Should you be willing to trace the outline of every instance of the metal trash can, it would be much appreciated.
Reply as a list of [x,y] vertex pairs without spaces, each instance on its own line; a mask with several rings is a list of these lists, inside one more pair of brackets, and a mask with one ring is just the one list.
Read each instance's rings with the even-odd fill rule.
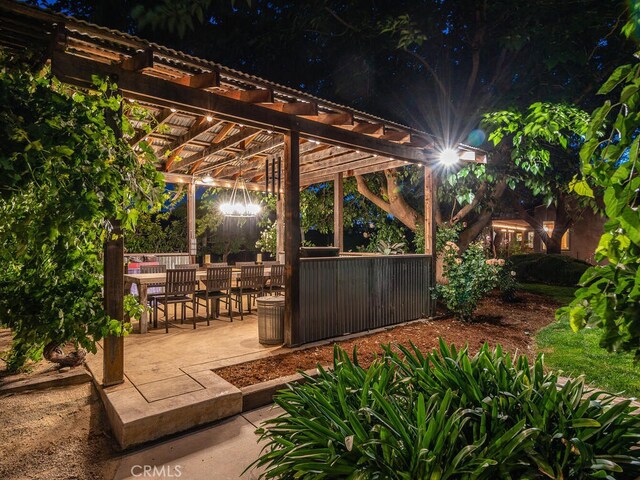
[[257,298],[257,308],[259,339],[260,343],[266,345],[279,345],[284,343],[284,296],[265,296]]

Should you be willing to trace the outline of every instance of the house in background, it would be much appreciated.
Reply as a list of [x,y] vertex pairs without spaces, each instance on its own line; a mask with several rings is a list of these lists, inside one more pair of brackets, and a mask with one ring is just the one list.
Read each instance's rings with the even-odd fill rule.
[[[505,216],[492,220],[493,245],[496,254],[507,256],[523,253],[546,253],[546,248],[540,237],[529,223],[516,216]],[[564,235],[561,242],[561,253],[594,264],[594,253],[604,229],[603,228],[606,219],[590,210],[586,210]],[[555,218],[555,209],[551,207],[539,206],[534,209],[534,217],[541,222],[545,229],[549,233],[553,230]]]

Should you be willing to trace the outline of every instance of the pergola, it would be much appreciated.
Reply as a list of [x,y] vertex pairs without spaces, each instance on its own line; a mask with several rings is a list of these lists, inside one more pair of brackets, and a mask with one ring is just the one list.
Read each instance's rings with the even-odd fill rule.
[[[397,168],[412,163],[424,167],[425,235],[425,252],[433,261],[432,166],[435,155],[435,139],[429,134],[327,101],[287,87],[117,31],[59,14],[4,0],[0,0],[0,45],[6,49],[40,49],[58,79],[74,87],[90,88],[93,74],[108,77],[116,82],[123,97],[146,108],[152,115],[145,128],[140,120],[131,119],[138,132],[128,140],[134,149],[143,140],[153,147],[158,159],[157,167],[169,182],[187,184],[189,253],[195,256],[195,189],[205,176],[213,177],[208,185],[230,188],[241,174],[250,190],[271,192],[278,195],[278,224],[285,229],[278,234],[278,251],[284,251],[286,267],[285,333],[288,344],[295,344],[300,323],[300,190],[308,185],[331,181],[335,182],[335,246],[342,247],[342,178]],[[105,304],[112,318],[122,318],[123,252],[121,239],[107,245],[105,252]],[[108,338],[105,342],[105,385],[116,383],[123,378],[122,342]],[[462,160],[484,162],[483,152],[458,144]]]

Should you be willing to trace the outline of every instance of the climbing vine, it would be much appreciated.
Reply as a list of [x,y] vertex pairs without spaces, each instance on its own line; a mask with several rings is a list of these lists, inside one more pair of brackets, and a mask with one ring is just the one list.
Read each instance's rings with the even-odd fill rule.
[[96,341],[108,334],[120,332],[120,323],[107,317],[103,309],[102,251],[105,238],[111,234],[112,220],[119,220],[125,231],[133,228],[140,213],[158,205],[162,195],[162,181],[152,164],[153,152],[143,142],[141,155],[134,153],[125,138],[134,134],[133,128],[122,114],[123,102],[114,84],[95,77],[94,88],[88,91],[73,90],[57,81],[47,68],[40,70],[22,60],[1,56],[0,61],[0,259],[0,321],[13,331],[13,348],[9,361],[11,368],[21,367],[28,358],[38,357],[46,344],[48,352],[67,341],[95,352]]

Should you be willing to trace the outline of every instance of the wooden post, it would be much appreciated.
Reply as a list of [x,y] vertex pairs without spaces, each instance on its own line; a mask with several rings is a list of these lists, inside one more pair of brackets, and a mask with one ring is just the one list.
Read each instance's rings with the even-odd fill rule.
[[433,207],[433,195],[436,195],[433,191],[434,184],[431,167],[425,166],[424,169],[424,245],[424,251],[425,255],[434,255],[435,251],[435,233]]
[[[111,219],[111,228],[104,245],[103,256],[104,308],[106,315],[112,319],[123,322],[124,318],[123,304],[124,300],[124,238],[119,220]],[[103,344],[104,349],[103,356],[103,374],[102,385],[106,387],[119,384],[124,382],[124,336],[110,336],[104,337]],[[117,139],[122,137],[121,123],[122,113],[122,105],[117,111],[105,110],[105,122],[113,131]],[[111,80],[118,83],[118,76],[112,76]]]
[[344,187],[343,189],[343,173],[339,173],[334,176],[334,247],[339,247],[341,253],[344,249],[343,220]]
[[276,222],[277,220],[276,229],[276,259],[279,260],[279,255],[284,252],[284,238],[285,226],[284,205],[284,201],[282,196],[277,200],[276,207]]
[[190,263],[196,263],[197,247],[195,229],[196,231],[196,185],[193,183],[189,183],[187,191],[187,247],[190,259]]
[[285,253],[285,308],[284,339],[287,346],[297,345],[299,336],[300,306],[299,302],[300,290],[300,249],[301,243],[300,220],[300,182],[299,133],[292,131],[284,135],[284,207],[285,229],[284,247]]
[[[104,248],[104,308],[107,315],[113,319],[123,321],[124,265],[124,243],[119,221],[112,220],[113,229],[106,240]],[[106,336],[103,343],[104,347],[103,364],[103,379],[102,383],[104,387],[124,383],[124,336]]]
[[[428,166],[424,166],[424,253],[431,256],[431,266],[429,279],[431,287],[435,287],[437,276],[436,270],[438,265],[436,254],[436,233],[435,216],[433,210],[434,207],[433,196],[437,194],[434,190],[435,182],[434,182],[432,169]],[[432,298],[429,304],[432,307],[426,313],[432,317],[435,313],[435,302]]]

